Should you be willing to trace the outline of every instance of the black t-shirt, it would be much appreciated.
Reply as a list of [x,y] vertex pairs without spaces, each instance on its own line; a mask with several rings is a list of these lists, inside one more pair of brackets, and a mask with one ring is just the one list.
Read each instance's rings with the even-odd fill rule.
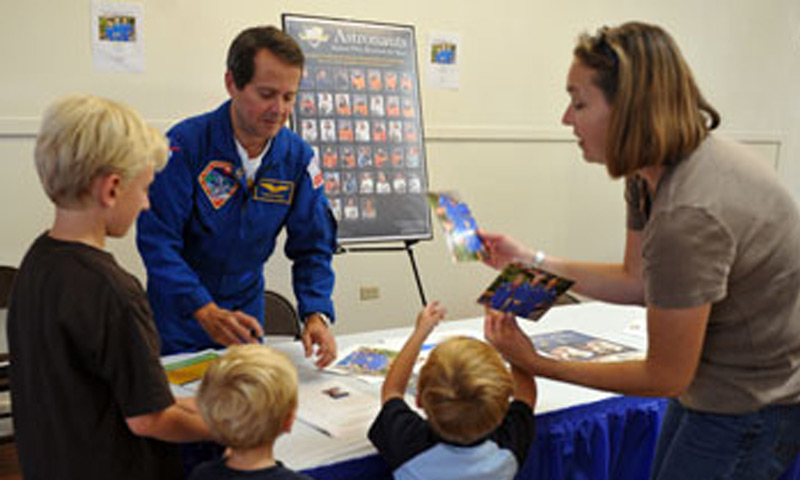
[[58,241],[43,233],[34,243],[24,258],[16,279],[8,316],[8,336],[11,358],[10,374],[15,435],[22,472],[25,480],[52,479],[163,479],[182,478],[182,465],[177,447],[161,441],[135,436],[128,427],[125,418],[160,411],[175,403],[158,357],[158,338],[144,291],[138,281],[119,267],[109,253],[80,243]]
[[295,472],[284,467],[282,463],[278,461],[276,466],[258,470],[246,471],[231,469],[225,465],[225,458],[207,462],[197,467],[190,477],[190,480],[295,480],[312,480],[311,478],[303,474]]
[[391,468],[396,478],[425,478],[430,480],[443,479],[513,478],[526,459],[535,434],[535,420],[531,407],[523,402],[516,400],[512,402],[507,413],[500,426],[486,438],[468,446],[455,445],[446,443],[433,431],[428,422],[415,412],[399,397],[386,402],[369,430],[368,437]]

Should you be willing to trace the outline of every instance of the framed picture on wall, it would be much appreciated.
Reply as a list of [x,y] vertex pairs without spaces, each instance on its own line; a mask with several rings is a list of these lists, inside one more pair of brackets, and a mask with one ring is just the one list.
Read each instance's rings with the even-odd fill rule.
[[292,121],[292,128],[311,145],[318,156],[325,182],[325,192],[339,223],[338,238],[340,243],[376,242],[432,239],[430,212],[425,195],[428,186],[414,26],[290,14],[283,14],[283,29],[301,45],[306,60]]

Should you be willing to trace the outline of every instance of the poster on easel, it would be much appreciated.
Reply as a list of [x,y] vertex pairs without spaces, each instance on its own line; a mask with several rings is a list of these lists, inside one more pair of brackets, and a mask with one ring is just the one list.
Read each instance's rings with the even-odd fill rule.
[[428,185],[422,123],[414,26],[286,14],[282,17],[284,30],[299,43],[306,57],[306,61],[293,114],[292,128],[313,147],[322,168],[325,192],[339,225],[338,243],[384,242],[432,239],[430,212],[425,195]]

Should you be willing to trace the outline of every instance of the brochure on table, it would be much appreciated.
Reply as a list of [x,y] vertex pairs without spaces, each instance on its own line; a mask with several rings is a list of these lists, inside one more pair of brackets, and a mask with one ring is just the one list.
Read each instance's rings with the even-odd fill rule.
[[560,330],[551,332],[532,335],[530,337],[537,351],[541,355],[558,360],[567,361],[594,362],[606,362],[619,361],[642,358],[644,356],[644,352],[634,347],[600,337],[590,335],[572,330]]
[[[367,383],[382,383],[385,376],[392,362],[396,357],[407,339],[405,336],[384,339],[378,342],[353,345],[340,352],[336,361],[330,366],[326,368],[326,372],[353,376]],[[457,336],[467,336],[477,338],[482,338],[475,331],[433,332],[425,342],[415,364],[414,372],[415,376],[427,359],[428,353],[437,345],[447,338]]]

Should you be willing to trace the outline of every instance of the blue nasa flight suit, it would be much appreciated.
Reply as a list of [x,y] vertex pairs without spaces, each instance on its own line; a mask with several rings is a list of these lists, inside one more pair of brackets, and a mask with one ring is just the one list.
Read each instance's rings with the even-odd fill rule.
[[166,354],[217,347],[191,314],[212,301],[224,309],[243,311],[264,322],[264,265],[274,250],[276,237],[285,226],[287,232],[285,253],[292,262],[292,279],[301,319],[314,312],[324,313],[333,321],[334,313],[331,297],[334,281],[331,259],[336,247],[336,225],[323,192],[321,175],[310,147],[292,131],[282,128],[275,137],[256,174],[252,189],[248,190],[245,176],[235,144],[228,101],[216,110],[181,122],[168,132],[171,154],[166,168],[157,174],[150,190],[151,209],[140,214],[137,225],[137,244],[147,269],[147,292],[162,342],[162,353]]

